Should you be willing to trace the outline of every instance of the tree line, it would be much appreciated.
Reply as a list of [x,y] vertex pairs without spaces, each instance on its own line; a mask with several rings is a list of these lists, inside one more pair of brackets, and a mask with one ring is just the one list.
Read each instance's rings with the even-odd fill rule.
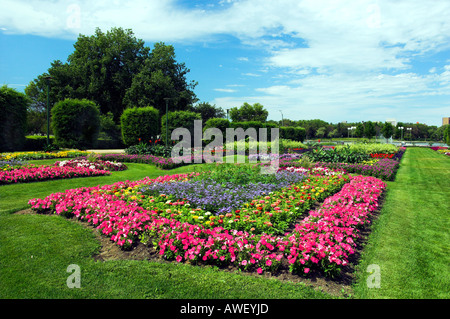
[[[19,123],[13,130],[10,124],[2,124],[5,130],[16,131],[19,126],[28,134],[47,134],[47,116],[46,112],[47,100],[51,110],[58,103],[67,99],[74,100],[86,100],[92,102],[98,110],[98,115],[93,117],[99,121],[99,134],[93,134],[102,140],[111,140],[120,144],[124,141],[121,123],[121,117],[126,109],[151,107],[155,109],[158,118],[154,120],[161,134],[165,129],[166,108],[168,110],[169,126],[176,124],[186,124],[185,120],[202,119],[204,126],[218,125],[223,128],[230,127],[248,127],[250,124],[257,127],[281,127],[282,135],[303,139],[358,137],[391,136],[396,139],[425,139],[442,140],[445,135],[444,127],[429,126],[419,123],[398,123],[394,128],[387,123],[372,122],[350,123],[329,123],[319,119],[305,120],[296,120],[284,119],[280,121],[268,120],[268,111],[259,103],[245,103],[239,107],[235,106],[225,110],[207,102],[200,102],[194,91],[198,82],[186,79],[190,71],[184,63],[177,61],[174,47],[161,42],[155,43],[152,48],[146,46],[143,40],[136,38],[131,29],[113,28],[105,33],[98,28],[92,36],[80,35],[74,45],[74,51],[68,57],[66,63],[59,60],[51,62],[49,69],[28,84],[25,90],[25,97],[8,92],[7,88],[2,88],[2,109],[11,109],[6,96],[25,105],[26,116],[23,116],[23,107],[16,118]],[[50,110],[51,115],[59,112]]]

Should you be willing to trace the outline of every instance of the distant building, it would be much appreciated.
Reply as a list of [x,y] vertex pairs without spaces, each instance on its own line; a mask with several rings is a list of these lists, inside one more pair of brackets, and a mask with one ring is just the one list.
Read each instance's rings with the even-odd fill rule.
[[396,119],[387,119],[386,122],[391,123],[395,128],[397,126],[397,122]]
[[450,124],[450,117],[443,117],[442,120],[442,125],[445,125]]

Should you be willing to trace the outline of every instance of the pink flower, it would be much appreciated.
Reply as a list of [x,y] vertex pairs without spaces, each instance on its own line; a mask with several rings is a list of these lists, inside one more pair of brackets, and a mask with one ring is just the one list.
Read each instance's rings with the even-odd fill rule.
[[258,275],[259,274],[262,274],[263,271],[261,267],[260,266],[257,270]]

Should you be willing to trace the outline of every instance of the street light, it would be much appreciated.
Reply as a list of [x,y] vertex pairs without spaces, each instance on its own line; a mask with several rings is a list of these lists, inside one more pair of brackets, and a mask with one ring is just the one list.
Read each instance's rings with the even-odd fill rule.
[[281,110],[279,110],[281,114],[282,118],[282,125],[284,128],[284,121],[283,114]]
[[49,124],[50,120],[49,111],[49,91],[50,81],[52,78],[51,76],[47,76],[43,78],[46,79],[47,87],[47,147],[50,145],[49,140],[49,129],[50,125]]
[[412,139],[412,128],[411,127],[406,129],[409,131],[410,131],[410,142]]
[[401,140],[403,140],[403,133],[404,127],[399,127],[399,128],[401,131]]
[[164,99],[166,102],[166,147],[168,147],[168,103],[171,98],[164,98]]

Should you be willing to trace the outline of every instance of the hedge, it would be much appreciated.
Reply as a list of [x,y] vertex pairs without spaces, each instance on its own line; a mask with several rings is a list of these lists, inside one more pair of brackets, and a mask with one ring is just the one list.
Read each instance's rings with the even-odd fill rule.
[[52,117],[52,126],[56,144],[60,147],[79,149],[84,149],[93,147],[96,143],[100,127],[100,112],[98,106],[93,102],[86,99],[65,99],[65,100],[57,102],[51,111]]
[[129,146],[137,144],[141,141],[146,142],[156,138],[160,131],[159,118],[159,111],[153,107],[150,106],[146,107],[138,107],[125,109],[120,119],[121,123],[122,138],[125,145]]

